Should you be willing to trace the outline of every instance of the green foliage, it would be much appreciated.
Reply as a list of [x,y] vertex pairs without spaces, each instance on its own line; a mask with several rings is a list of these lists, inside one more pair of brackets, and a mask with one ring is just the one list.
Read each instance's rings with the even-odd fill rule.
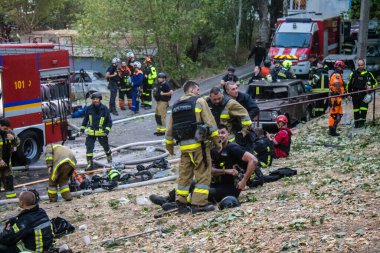
[[[360,12],[361,0],[352,0],[351,7],[349,11],[350,15],[352,19],[359,19],[360,17]],[[375,19],[380,20],[380,6],[377,1],[371,0],[372,4],[370,8],[370,19]]]

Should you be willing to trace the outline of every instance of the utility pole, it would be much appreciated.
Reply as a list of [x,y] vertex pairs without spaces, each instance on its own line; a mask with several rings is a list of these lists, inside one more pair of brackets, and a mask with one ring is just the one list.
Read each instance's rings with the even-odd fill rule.
[[361,0],[360,15],[359,30],[358,43],[358,47],[357,56],[360,58],[365,59],[367,51],[368,30],[369,20],[369,12],[370,0]]

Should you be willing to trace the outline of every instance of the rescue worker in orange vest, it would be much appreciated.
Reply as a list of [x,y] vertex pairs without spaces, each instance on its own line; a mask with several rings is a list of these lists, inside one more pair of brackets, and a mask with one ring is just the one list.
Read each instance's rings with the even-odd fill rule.
[[157,75],[156,69],[152,64],[152,58],[148,56],[146,56],[144,61],[145,67],[144,71],[143,90],[141,97],[142,103],[142,107],[145,109],[151,109],[152,107],[152,95],[153,85],[156,79]]
[[[336,131],[339,123],[343,115],[342,101],[342,97],[337,97],[335,98],[330,98],[330,104],[329,102],[330,107],[329,128],[329,135],[333,136],[337,136],[341,135]],[[343,61],[337,60],[334,65],[335,71],[330,77],[329,88],[330,89],[329,96],[333,96],[340,95],[344,94],[345,90],[345,87],[342,75],[345,64]]]
[[[179,169],[178,184],[176,191],[176,199],[178,203],[178,213],[187,213],[191,211],[192,213],[213,211],[215,206],[208,204],[208,197],[211,180],[211,169],[210,142],[207,140],[211,139],[218,151],[222,149],[219,139],[217,126],[214,118],[205,100],[199,96],[199,84],[193,81],[187,81],[183,86],[185,94],[173,106],[172,113],[165,136],[166,148],[170,154],[174,154],[173,145],[174,147],[174,139],[179,143],[181,152]],[[194,176],[196,183],[192,194],[190,198],[191,208],[187,207],[190,186]]]
[[[370,89],[377,87],[378,83],[376,79],[374,78],[373,74],[365,69],[365,63],[363,59],[359,59],[357,62],[357,70],[351,73],[349,81],[347,85],[347,91],[350,92],[360,91]],[[368,104],[364,99],[368,93],[365,92],[361,93],[352,95],[353,108],[354,112],[354,127],[357,128],[363,127],[366,121],[367,112],[368,108]]]
[[73,173],[76,168],[77,162],[75,157],[72,151],[67,147],[60,145],[56,145],[48,144],[46,147],[45,158],[48,169],[49,176],[48,195],[50,202],[57,202],[58,198],[58,185],[59,187],[60,193],[63,199],[67,201],[71,201],[72,199],[68,183]]
[[128,108],[132,108],[132,101],[131,92],[132,86],[130,76],[131,75],[131,71],[128,67],[126,62],[124,60],[118,70],[118,74],[120,78],[119,87],[119,108],[122,110],[126,110],[125,100],[124,100],[126,95],[127,99]]
[[156,131],[153,135],[160,136],[165,135],[166,129],[166,117],[167,111],[172,94],[173,96],[173,91],[169,85],[167,81],[167,77],[165,73],[162,72],[158,74],[158,84],[153,90],[153,95],[157,103],[155,114],[156,124],[157,124]]
[[11,167],[12,167],[11,163],[11,159],[12,153],[16,147],[20,144],[20,140],[16,135],[11,129],[9,120],[5,118],[1,118],[0,121],[0,171],[1,181],[5,190],[5,197],[8,199],[17,197],[14,188],[14,179],[12,173]]

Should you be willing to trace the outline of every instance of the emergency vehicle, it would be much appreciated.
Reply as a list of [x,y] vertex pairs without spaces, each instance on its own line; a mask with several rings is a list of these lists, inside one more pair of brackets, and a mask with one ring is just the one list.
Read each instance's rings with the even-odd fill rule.
[[69,55],[67,50],[55,50],[53,44],[46,43],[32,44],[0,44],[0,117],[5,117],[9,119],[12,127],[20,139],[21,143],[13,156],[13,164],[22,165],[31,163],[38,160],[43,150],[44,145],[55,142],[66,141],[68,134],[68,128],[67,117],[71,112],[69,73]]
[[318,58],[322,59],[329,54],[338,53],[339,49],[340,39],[343,38],[342,31],[340,27],[340,16],[329,16],[322,13],[301,13],[278,19],[276,26],[277,26],[268,55],[272,61],[275,60],[291,60],[293,65],[292,67],[297,75],[307,75],[309,72],[310,64],[308,60],[311,55],[317,55]]

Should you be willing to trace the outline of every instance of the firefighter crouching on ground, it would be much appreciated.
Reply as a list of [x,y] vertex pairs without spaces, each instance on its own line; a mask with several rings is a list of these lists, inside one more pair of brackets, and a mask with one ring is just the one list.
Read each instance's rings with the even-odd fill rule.
[[3,230],[0,234],[0,252],[10,253],[23,252],[34,252],[38,253],[47,252],[52,245],[54,236],[51,222],[45,211],[38,206],[39,194],[34,190],[21,192],[19,198],[19,207],[23,210],[16,216],[11,218],[6,222]]
[[145,67],[144,71],[143,90],[141,97],[142,103],[142,107],[145,109],[151,109],[152,107],[152,92],[154,83],[157,76],[156,68],[152,65],[152,58],[148,56],[146,56],[144,61]]
[[226,95],[226,96],[222,94],[221,90],[217,87],[213,87],[210,91],[209,96],[207,99],[208,106],[209,106],[217,124],[218,125],[222,124],[227,126],[230,133],[230,142],[235,142],[243,146],[245,145],[245,137],[249,132],[252,122],[249,116],[247,111],[240,103]]
[[[178,181],[178,185],[176,191],[176,197],[178,204],[178,213],[185,213],[190,212],[194,213],[211,211],[214,210],[214,206],[208,204],[208,197],[211,180],[211,168],[210,143],[206,140],[211,139],[217,149],[221,151],[221,145],[219,141],[218,132],[215,120],[205,100],[199,96],[199,85],[192,81],[187,81],[184,85],[184,95],[173,105],[172,112],[165,137],[166,147],[170,154],[174,154],[173,148],[174,139],[179,143],[181,152]],[[191,210],[187,207],[190,186],[194,176],[196,183],[191,199]]]
[[277,125],[279,129],[278,133],[275,135],[267,134],[267,137],[273,142],[274,148],[274,156],[275,158],[279,158],[288,157],[288,156],[290,152],[291,140],[292,132],[287,126],[288,120],[286,116],[284,115],[279,115],[275,120]]
[[258,163],[261,168],[267,168],[271,166],[273,158],[274,152],[273,147],[273,143],[269,140],[267,136],[264,135],[264,131],[262,128],[258,127],[254,129],[254,130],[256,137],[253,144],[253,153],[256,157],[258,159],[259,163]]
[[166,129],[166,121],[167,107],[168,109],[170,99],[173,94],[173,90],[170,87],[167,81],[167,77],[166,74],[161,72],[157,75],[158,79],[158,85],[153,89],[153,93],[154,97],[157,102],[155,114],[155,118],[157,126],[156,130],[157,131],[153,134],[158,136],[165,135]]
[[[311,82],[311,92],[316,93],[312,98],[314,99],[321,98],[325,97],[326,95],[329,91],[329,79],[328,70],[324,67],[323,63],[319,61],[317,65],[316,69],[313,70],[313,74]],[[328,106],[327,102],[325,100],[315,101],[315,105],[312,112],[313,116],[318,116],[324,114]]]
[[[341,135],[337,132],[337,127],[343,115],[342,101],[342,97],[337,97],[335,98],[330,98],[330,104],[329,102],[330,107],[329,128],[329,135],[333,136],[337,136]],[[338,61],[334,64],[335,72],[330,76],[329,87],[330,91],[329,96],[334,96],[344,94],[345,89],[342,75],[345,64],[343,61]]]
[[[350,78],[346,89],[350,94],[350,92],[361,91],[374,88],[378,85],[377,81],[374,77],[371,72],[367,71],[365,68],[365,62],[362,58],[357,61],[357,70],[356,70],[350,74]],[[353,94],[352,97],[354,116],[354,127],[357,128],[363,127],[365,123],[368,109],[368,104],[364,99],[368,93],[365,92],[357,94]]]
[[127,98],[127,103],[129,110],[132,106],[132,102],[131,91],[132,87],[131,80],[130,75],[131,77],[131,71],[128,67],[126,62],[124,60],[121,64],[121,66],[118,70],[118,74],[120,79],[119,84],[119,108],[122,110],[126,110],[125,99],[125,95]]
[[56,145],[48,144],[46,147],[45,158],[48,169],[49,176],[48,195],[50,202],[57,202],[58,198],[58,186],[59,186],[61,197],[67,201],[71,201],[72,199],[68,183],[76,167],[77,162],[75,157],[72,151],[68,148],[64,146],[60,145]]
[[110,149],[108,141],[108,135],[111,129],[112,125],[112,121],[109,110],[106,106],[101,103],[102,98],[102,94],[100,92],[96,92],[91,95],[92,103],[86,110],[85,113],[81,128],[81,135],[87,130],[87,135],[85,144],[86,146],[86,156],[88,165],[87,166],[86,171],[93,170],[93,152],[95,144],[97,138],[104,150],[109,164],[112,163],[111,149]]
[[11,166],[12,168],[11,159],[12,153],[16,147],[20,144],[20,140],[16,135],[10,128],[10,124],[9,120],[5,118],[1,118],[0,121],[0,165],[1,181],[5,190],[5,196],[7,199],[12,198],[17,198],[16,193],[14,190],[14,179],[12,173]]

